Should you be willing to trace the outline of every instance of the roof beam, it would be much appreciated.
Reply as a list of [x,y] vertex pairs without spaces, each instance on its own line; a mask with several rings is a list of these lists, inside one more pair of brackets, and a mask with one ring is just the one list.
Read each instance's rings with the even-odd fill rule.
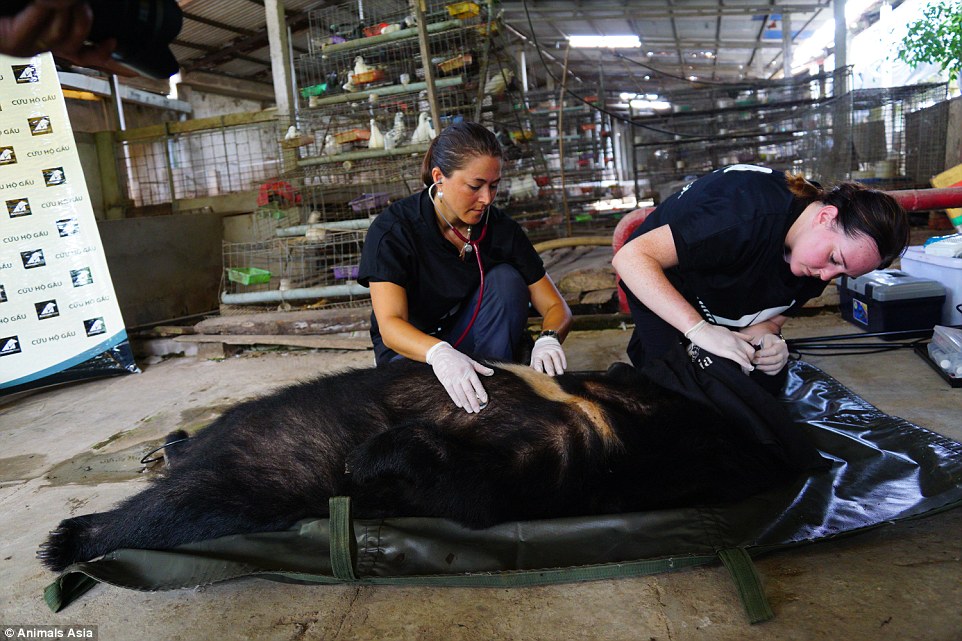
[[[230,61],[252,51],[268,46],[269,42],[266,25],[252,35],[236,39],[228,45],[209,52],[203,56],[182,62],[182,67],[185,71],[202,70],[207,70]],[[308,27],[309,22],[307,13],[288,13],[286,24],[294,33]],[[184,43],[184,46],[205,50],[200,46],[190,43]],[[252,61],[270,66],[270,62],[252,59]],[[264,4],[255,0],[247,0],[262,5]]]
[[[529,12],[556,19],[563,18],[579,18],[589,13],[594,19],[628,19],[632,16],[636,17],[641,10],[646,18],[764,15],[770,13],[772,8],[767,5],[746,5],[740,6],[719,4],[687,5],[668,5],[661,8],[639,3],[635,6],[627,6],[623,3],[593,2],[591,4],[571,7],[571,3],[561,3],[551,6],[529,7]],[[778,13],[813,13],[831,6],[831,2],[826,0],[810,3],[777,5]],[[524,13],[523,3],[515,1],[505,1],[500,4],[505,14]]]

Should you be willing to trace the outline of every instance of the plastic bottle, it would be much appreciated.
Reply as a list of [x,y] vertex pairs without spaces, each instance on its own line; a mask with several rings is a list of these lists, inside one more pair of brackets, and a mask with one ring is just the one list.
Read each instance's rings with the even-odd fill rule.
[[928,352],[931,359],[943,370],[950,376],[955,377],[962,377],[962,352],[945,352],[935,341],[928,344]]

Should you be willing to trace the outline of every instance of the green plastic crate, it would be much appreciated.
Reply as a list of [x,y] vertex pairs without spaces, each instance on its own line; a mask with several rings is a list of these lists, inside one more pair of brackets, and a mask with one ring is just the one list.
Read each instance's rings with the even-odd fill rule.
[[247,268],[232,268],[228,269],[228,279],[232,281],[245,285],[268,283],[271,277],[271,271],[258,268],[249,267]]

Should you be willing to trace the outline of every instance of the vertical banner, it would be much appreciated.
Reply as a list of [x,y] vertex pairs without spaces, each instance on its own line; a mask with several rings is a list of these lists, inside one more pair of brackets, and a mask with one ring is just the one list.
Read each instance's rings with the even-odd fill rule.
[[109,273],[53,58],[49,53],[25,59],[0,55],[0,395],[35,387],[94,377],[137,372]]

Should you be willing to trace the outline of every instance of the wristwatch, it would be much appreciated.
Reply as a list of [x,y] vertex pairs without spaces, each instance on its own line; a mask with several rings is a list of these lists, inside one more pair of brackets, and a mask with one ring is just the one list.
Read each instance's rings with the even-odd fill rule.
[[544,330],[540,332],[539,338],[544,337],[552,337],[557,339],[558,337],[558,333],[557,331],[548,329],[549,330]]

